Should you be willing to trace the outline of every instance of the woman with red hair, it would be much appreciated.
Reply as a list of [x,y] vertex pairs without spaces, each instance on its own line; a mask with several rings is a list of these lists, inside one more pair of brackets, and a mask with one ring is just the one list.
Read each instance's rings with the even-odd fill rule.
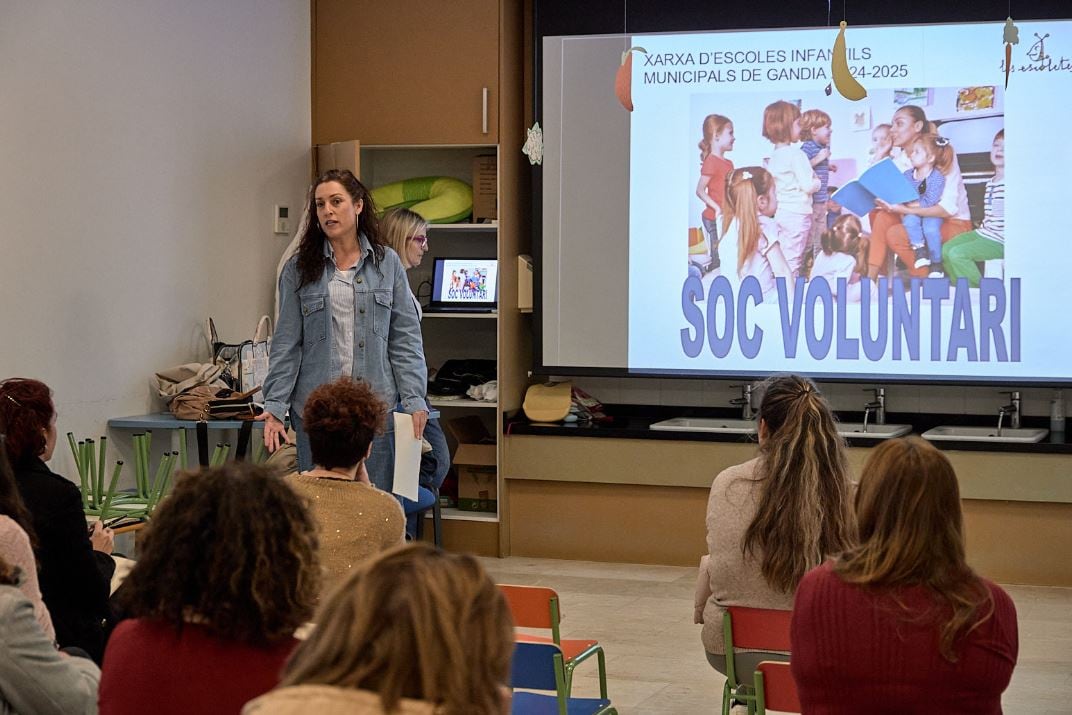
[[89,533],[79,490],[72,482],[52,472],[45,463],[51,459],[56,443],[56,413],[49,387],[38,380],[13,378],[0,382],[0,417],[6,426],[6,444],[20,494],[29,512],[38,543],[39,579],[42,597],[50,613],[59,646],[83,648],[98,664],[102,659],[105,637],[102,622],[109,614],[108,600],[115,563],[110,555],[113,545],[113,533],[97,523]]
[[1001,695],[1009,684],[1018,654],[1017,616],[1012,600],[1001,588],[976,574],[966,563],[960,493],[952,464],[939,450],[920,438],[893,439],[873,449],[862,471],[854,501],[859,533],[858,544],[804,576],[796,591],[791,630],[791,664],[804,712],[820,714],[872,712],[970,714],[1001,714]]

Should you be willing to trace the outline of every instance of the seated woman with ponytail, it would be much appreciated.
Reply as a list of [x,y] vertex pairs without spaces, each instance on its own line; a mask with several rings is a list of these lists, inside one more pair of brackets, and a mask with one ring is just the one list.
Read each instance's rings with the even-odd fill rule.
[[[704,606],[698,621],[703,623],[702,640],[710,663],[717,671],[726,672],[722,628],[723,613],[728,606],[792,610],[795,587],[807,571],[850,546],[854,531],[851,508],[849,473],[843,440],[837,435],[832,412],[816,386],[805,377],[780,375],[767,381],[758,414],[759,456],[745,463],[724,469],[713,481],[707,511],[708,571],[697,594],[697,608]],[[751,673],[758,661],[787,658],[767,653],[737,653],[737,672]]]

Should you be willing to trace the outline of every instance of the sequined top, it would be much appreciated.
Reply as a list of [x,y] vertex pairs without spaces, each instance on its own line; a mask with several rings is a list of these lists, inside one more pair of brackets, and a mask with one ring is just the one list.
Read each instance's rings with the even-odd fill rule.
[[405,517],[400,504],[392,495],[367,484],[346,479],[325,478],[291,474],[285,478],[293,489],[308,502],[318,527],[319,553],[324,579],[322,592],[327,593],[331,587],[346,577],[352,568],[378,552],[404,543]]

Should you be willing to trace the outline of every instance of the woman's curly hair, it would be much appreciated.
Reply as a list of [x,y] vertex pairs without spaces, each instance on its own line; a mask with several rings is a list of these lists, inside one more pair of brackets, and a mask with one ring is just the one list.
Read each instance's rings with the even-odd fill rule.
[[298,495],[269,468],[231,462],[221,467],[180,474],[173,493],[160,505],[144,535],[140,557],[121,588],[120,604],[131,616],[161,620],[180,629],[187,623],[197,623],[219,638],[255,645],[267,645],[288,637],[312,615],[319,588],[316,527]]
[[314,389],[308,398],[302,416],[304,429],[308,435],[313,462],[322,468],[331,469],[338,467],[349,468],[359,463],[366,455],[373,438],[382,430],[385,419],[386,406],[365,382],[343,377],[333,382],[324,384]]

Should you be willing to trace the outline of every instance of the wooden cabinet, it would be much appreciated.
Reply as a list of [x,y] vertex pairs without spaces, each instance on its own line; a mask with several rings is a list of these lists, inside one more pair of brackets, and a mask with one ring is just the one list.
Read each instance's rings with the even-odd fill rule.
[[499,314],[485,319],[429,319],[422,325],[429,362],[435,366],[448,357],[496,357],[500,387],[498,404],[440,406],[446,419],[459,413],[481,414],[498,441],[499,481],[498,514],[452,513],[443,528],[446,548],[509,555],[508,500],[502,470],[502,415],[520,408],[532,356],[529,320],[517,308],[517,254],[530,252],[529,170],[520,149],[525,136],[525,0],[312,0],[313,144],[361,140],[361,180],[372,187],[415,176],[442,175],[472,181],[473,157],[486,154],[498,155],[498,219],[495,225],[437,226],[432,232],[433,254],[458,257],[499,258]]
[[364,144],[495,144],[498,140],[500,23],[499,0],[313,0],[312,116],[314,145],[357,138]]

